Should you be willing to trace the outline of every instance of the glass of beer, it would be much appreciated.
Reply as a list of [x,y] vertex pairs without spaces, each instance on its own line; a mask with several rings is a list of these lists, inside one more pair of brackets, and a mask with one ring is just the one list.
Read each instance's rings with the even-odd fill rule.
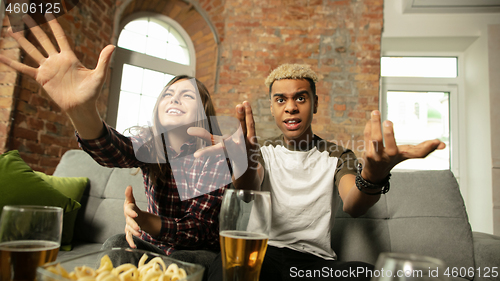
[[232,189],[227,189],[223,198],[220,215],[220,235],[221,253],[223,269],[223,281],[230,281],[243,280],[250,281],[259,280],[260,272],[267,246],[271,224],[271,201],[270,192]]
[[8,205],[3,207],[3,209],[0,220],[0,281],[31,281],[35,280],[37,267],[49,262],[55,261],[59,250],[61,239],[63,215],[63,209],[58,207],[42,206],[20,206]]

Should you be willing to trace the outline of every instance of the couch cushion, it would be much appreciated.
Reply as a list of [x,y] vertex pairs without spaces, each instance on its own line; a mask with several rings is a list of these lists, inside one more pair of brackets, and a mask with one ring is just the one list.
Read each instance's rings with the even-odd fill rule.
[[[475,259],[476,269],[476,275],[473,281],[498,281],[499,278],[498,273],[498,266],[500,265],[500,236],[485,233],[477,232],[473,232],[474,248]],[[477,268],[482,268],[480,273]],[[489,271],[488,273],[485,271]],[[496,271],[496,273],[492,271]],[[479,277],[479,273],[481,274]]]
[[416,171],[394,172],[391,181],[391,190],[387,197],[388,210],[390,218],[432,217],[459,218],[468,219],[466,214],[464,202],[460,192],[458,184],[454,176],[448,169],[444,171]]
[[68,197],[53,187],[34,172],[24,161],[16,150],[12,150],[0,155],[0,214],[4,205],[42,205],[62,207],[64,209],[63,224],[63,229],[61,243],[63,249],[70,249],[73,236],[73,232],[78,210],[80,209],[80,203]]
[[[450,267],[474,267],[472,233],[461,194],[457,183],[452,173],[447,171],[394,171],[391,181],[391,191],[385,195],[364,215],[360,218],[351,218],[341,210],[342,204],[336,215],[337,219],[332,232],[332,247],[338,255],[340,260],[360,260],[374,264],[377,257],[376,251],[401,252],[413,253],[435,257],[441,259]],[[350,253],[351,249],[356,249],[357,254]]]
[[44,181],[48,182],[51,186],[58,190],[64,195],[78,202],[80,202],[84,192],[87,187],[89,183],[88,178],[84,177],[59,177],[55,176],[47,175],[41,172],[35,171],[35,175],[36,174],[41,177]]
[[124,193],[127,185],[132,185],[135,198],[139,207],[143,210],[147,210],[147,204],[143,180],[142,173],[135,168],[109,168],[101,166],[96,162],[85,152],[81,150],[69,150],[64,154],[53,175],[61,177],[69,177],[73,176],[86,177],[89,179],[90,185],[82,197],[82,210],[80,213],[75,226],[75,238],[83,241],[95,243],[102,243],[108,238],[116,234],[123,233],[125,226],[125,221],[123,213]]
[[389,229],[386,220],[382,219],[360,218],[348,218],[342,217],[336,219],[332,235],[332,248],[335,252],[339,260],[344,261],[361,261],[373,264],[381,252],[389,251],[390,247],[389,234]]
[[[35,173],[57,190],[61,192],[64,195],[78,202],[81,202],[82,195],[87,187],[89,182],[88,178],[82,177],[59,177],[55,176],[47,175],[41,172],[35,171]],[[73,234],[74,228],[70,229],[66,229],[63,231],[67,232],[63,234],[69,242],[65,241],[61,247],[62,251],[70,251],[72,248],[71,242],[73,238]],[[76,214],[73,219],[76,220]]]
[[411,252],[440,258],[450,267],[474,267],[472,233],[465,207],[456,179],[450,171],[422,171],[394,173],[393,181],[394,189],[391,195],[387,197],[388,210],[391,219],[388,223],[391,236],[391,251],[398,252]]

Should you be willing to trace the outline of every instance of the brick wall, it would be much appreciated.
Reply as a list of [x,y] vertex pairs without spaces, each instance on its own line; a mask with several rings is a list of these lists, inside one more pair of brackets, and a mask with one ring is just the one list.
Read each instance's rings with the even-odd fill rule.
[[[237,103],[247,99],[253,105],[258,135],[266,137],[279,133],[270,114],[268,92],[264,85],[264,79],[272,69],[283,63],[307,63],[320,75],[321,80],[317,86],[320,105],[313,124],[313,131],[325,139],[333,140],[347,147],[358,149],[363,148],[353,143],[362,139],[362,132],[370,111],[378,108],[378,88],[380,43],[383,20],[383,0],[191,0],[187,1],[177,0],[106,0],[100,1],[82,0],[80,5],[61,18],[61,22],[78,56],[87,67],[94,68],[101,49],[116,37],[115,24],[133,12],[146,11],[161,13],[177,20],[190,35],[195,45],[197,60],[197,76],[212,91],[218,113],[223,116],[232,114]],[[77,147],[74,140],[72,127],[66,117],[31,78],[21,76],[0,64],[0,152],[16,148],[33,169],[51,173],[62,154],[68,149]],[[19,60],[19,47],[9,38],[4,38],[6,24],[4,21],[0,52]],[[105,118],[109,88],[109,77],[98,104],[99,112]]]
[[[197,77],[210,88],[219,115],[232,115],[237,103],[247,100],[253,105],[258,135],[262,137],[267,137],[280,134],[269,111],[268,89],[264,87],[264,80],[271,70],[281,64],[287,62],[308,64],[320,74],[321,80],[317,86],[320,105],[313,124],[313,131],[322,137],[354,149],[358,155],[363,148],[360,142],[363,138],[362,133],[370,111],[378,108],[380,50],[381,34],[383,22],[383,0],[303,0],[287,1],[273,0],[269,1],[259,0],[205,0],[181,2],[175,1],[160,5],[157,0],[147,3],[143,1],[134,1],[129,5],[125,14],[141,10],[157,11],[175,19],[186,29],[195,43],[197,58]],[[206,45],[197,43],[196,39],[203,38],[207,44],[213,44],[208,26],[199,16],[199,12],[206,16],[217,33],[219,40],[219,62],[208,61],[210,56],[217,54],[216,46],[205,49]],[[198,35],[194,35],[192,30],[198,31]],[[207,62],[200,65],[200,59]],[[199,30],[203,30],[203,35],[199,35]],[[186,22],[192,23],[187,27]]]
[[[18,81],[20,76],[16,71],[5,65],[0,63],[0,152],[3,152],[7,150],[9,137],[12,127],[12,120],[15,104],[14,93],[19,91],[18,86]],[[10,37],[6,37],[7,31],[7,26],[20,24],[21,20],[20,18],[12,18],[10,23],[6,16],[2,23],[2,28],[0,34],[1,39],[0,42],[0,54],[1,54],[15,61],[20,61],[21,53],[16,41]]]
[[[269,110],[268,90],[264,85],[264,80],[271,70],[283,63],[307,63],[320,75],[321,79],[316,88],[319,98],[319,108],[313,124],[313,131],[325,139],[333,140],[352,148],[354,142],[361,140],[365,122],[371,110],[378,108],[378,92],[380,45],[383,20],[383,0],[373,0],[336,1],[328,0],[297,0],[293,1],[267,0],[231,0],[224,3],[224,34],[221,46],[220,77],[216,95],[218,112],[226,113],[231,112],[236,103],[247,99],[253,105],[258,135],[268,137],[279,133]],[[363,148],[356,144],[353,148]]]

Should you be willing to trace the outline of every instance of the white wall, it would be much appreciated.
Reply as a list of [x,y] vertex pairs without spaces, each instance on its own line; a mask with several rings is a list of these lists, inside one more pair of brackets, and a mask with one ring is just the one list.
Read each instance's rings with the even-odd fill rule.
[[498,122],[500,119],[500,109],[498,106],[500,103],[500,24],[489,25],[488,31],[489,31],[488,41],[489,49],[488,53],[490,76],[490,114],[492,126],[491,130],[492,134],[491,140],[492,144],[493,174],[492,178],[493,186],[493,206],[494,210],[493,215],[493,220],[494,234],[500,235],[500,126],[498,126]]
[[[490,104],[488,58],[488,25],[500,23],[500,13],[482,14],[477,13],[467,14],[402,14],[402,0],[384,0],[384,29],[382,35],[382,53],[387,52],[393,53],[399,51],[420,53],[430,52],[441,53],[459,53],[466,73],[459,73],[463,78],[460,91],[459,105],[460,125],[460,156],[461,190],[465,200],[470,222],[474,231],[493,233],[492,174],[491,149]],[[412,44],[404,44],[405,39]]]

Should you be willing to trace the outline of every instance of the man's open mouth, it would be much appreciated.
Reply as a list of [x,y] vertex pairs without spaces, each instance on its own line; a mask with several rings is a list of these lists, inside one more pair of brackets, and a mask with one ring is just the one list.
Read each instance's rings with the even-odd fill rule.
[[292,119],[288,119],[284,120],[285,127],[289,130],[294,130],[298,129],[299,125],[300,125],[301,121],[300,119],[295,119],[296,118]]

